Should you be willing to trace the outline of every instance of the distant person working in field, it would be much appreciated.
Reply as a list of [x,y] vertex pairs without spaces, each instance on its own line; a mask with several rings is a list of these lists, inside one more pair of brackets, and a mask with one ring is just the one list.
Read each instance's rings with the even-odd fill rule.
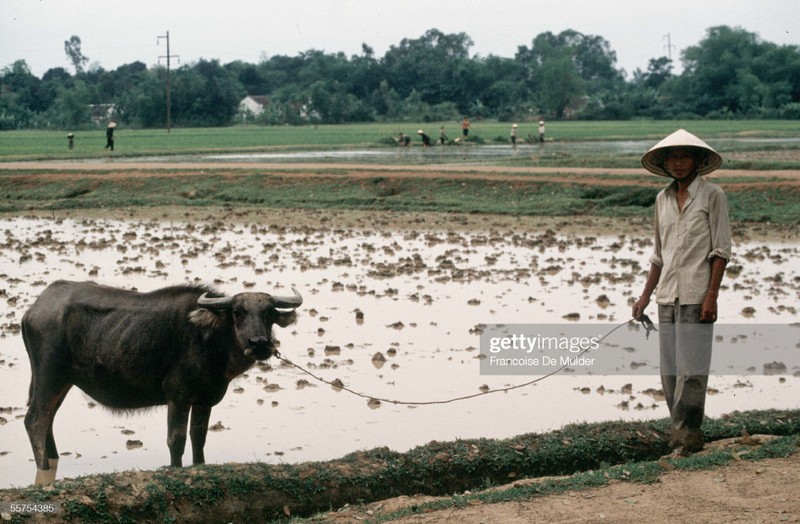
[[545,137],[545,122],[542,120],[540,120],[538,126],[539,143],[544,143]]
[[112,152],[114,149],[114,140],[113,136],[114,130],[117,125],[115,122],[111,122],[107,125],[106,132],[106,142],[105,149],[110,149]]
[[514,123],[515,124],[512,124],[510,137],[511,143],[513,148],[516,148],[517,136],[518,128],[518,124]]
[[469,119],[465,116],[462,121],[461,128],[462,126],[462,137],[465,142],[468,138],[469,133],[470,129],[470,123]]
[[423,130],[419,129],[417,133],[420,137],[422,141],[424,147],[428,148],[431,144],[430,137],[426,134],[425,134]]
[[443,146],[446,145],[448,139],[445,133],[445,129],[443,124],[440,128],[439,132],[439,136],[438,140],[439,144]]
[[681,129],[668,136],[648,151],[642,158],[643,167],[657,175],[672,178],[672,182],[656,196],[654,252],[651,257],[649,275],[640,298],[633,304],[633,318],[641,319],[655,289],[658,309],[661,379],[666,402],[672,419],[669,440],[674,456],[686,456],[705,447],[701,430],[713,342],[713,324],[717,319],[717,298],[726,265],[731,256],[731,233],[726,195],[720,187],[703,178],[722,164],[721,156],[699,138]]
[[411,141],[411,137],[403,133],[399,133],[396,139],[395,139],[399,147],[406,147],[410,146]]

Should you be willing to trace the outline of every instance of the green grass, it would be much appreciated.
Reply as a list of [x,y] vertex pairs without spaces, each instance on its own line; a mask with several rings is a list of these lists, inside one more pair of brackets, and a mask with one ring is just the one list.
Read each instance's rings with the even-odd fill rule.
[[[192,154],[225,151],[261,151],[271,149],[298,149],[388,147],[392,137],[401,132],[411,135],[417,143],[416,129],[424,129],[435,140],[442,124],[451,139],[460,136],[460,122],[384,123],[306,126],[237,126],[222,128],[175,128],[169,133],[164,130],[117,128],[115,133],[116,151],[110,154],[119,156]],[[757,137],[800,137],[800,126],[795,121],[655,121],[637,120],[630,121],[574,122],[552,122],[547,124],[547,139],[561,141],[614,140],[656,140],[683,126],[705,139],[740,136]],[[0,131],[0,160],[12,160],[28,158],[69,158],[104,157],[105,133],[103,129],[75,132],[75,149],[67,150],[67,131]],[[491,144],[498,140],[507,142],[511,123],[492,121],[473,121],[470,138]],[[535,134],[536,123],[521,122],[520,135]]]
[[[20,179],[12,176],[0,176],[0,212],[18,212],[28,210],[89,209],[149,206],[181,206],[204,207],[216,206],[327,209],[349,209],[555,216],[650,217],[658,187],[643,186],[633,179],[629,184],[597,185],[582,183],[577,179],[572,183],[548,182],[546,174],[513,181],[493,180],[490,175],[481,179],[427,178],[395,178],[384,176],[363,179],[338,176],[333,172],[317,177],[284,177],[279,173],[244,173],[233,175],[198,174],[190,176],[157,176],[138,178],[103,177],[60,180],[50,177]],[[800,191],[796,188],[767,188],[728,191],[732,220],[746,222],[770,222],[780,224],[797,224],[800,220]]]

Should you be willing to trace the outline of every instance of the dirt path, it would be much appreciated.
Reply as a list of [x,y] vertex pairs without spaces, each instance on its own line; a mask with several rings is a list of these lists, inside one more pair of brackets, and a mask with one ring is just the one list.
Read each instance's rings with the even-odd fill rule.
[[[404,165],[307,163],[213,162],[149,162],[116,160],[80,162],[12,162],[0,163],[0,173],[21,176],[72,178],[111,177],[138,178],[168,175],[172,176],[219,175],[231,175],[256,172],[287,178],[333,177],[370,178],[378,177],[415,178],[487,179],[509,181],[545,180],[549,182],[576,183],[596,185],[628,185],[633,183],[656,187],[664,186],[664,179],[650,175],[642,169],[559,167],[516,167],[467,164],[437,164],[413,166]],[[774,187],[800,187],[800,170],[784,170],[764,171],[720,169],[709,177],[725,184],[726,189],[737,190],[766,185]]]
[[[740,460],[719,468],[697,471],[677,470],[667,471],[653,484],[613,481],[603,487],[548,496],[498,503],[474,503],[462,508],[451,508],[417,514],[391,521],[401,523],[446,523],[457,522],[461,524],[553,522],[587,523],[594,522],[655,524],[665,522],[720,523],[743,522],[800,522],[800,500],[795,491],[800,482],[800,454],[796,453],[786,458],[767,459],[755,462]],[[328,514],[321,520],[325,522],[357,522],[435,500],[431,497],[398,497],[363,507],[348,508]],[[525,480],[498,489],[505,490],[537,482]],[[734,439],[713,444],[715,449],[729,447]],[[670,467],[662,460],[662,467]]]

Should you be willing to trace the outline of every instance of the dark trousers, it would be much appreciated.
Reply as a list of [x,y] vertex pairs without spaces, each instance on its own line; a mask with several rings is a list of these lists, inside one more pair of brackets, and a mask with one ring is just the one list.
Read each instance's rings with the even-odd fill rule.
[[683,446],[691,448],[702,448],[702,436],[700,428],[703,419],[713,340],[713,324],[700,322],[701,304],[682,305],[677,302],[673,305],[658,305],[661,378],[663,390],[672,421],[671,443],[672,447]]

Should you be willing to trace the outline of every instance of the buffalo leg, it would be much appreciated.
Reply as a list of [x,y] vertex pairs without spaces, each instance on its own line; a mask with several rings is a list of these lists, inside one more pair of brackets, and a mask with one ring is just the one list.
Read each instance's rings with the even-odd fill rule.
[[65,392],[56,406],[53,412],[53,417],[51,418],[45,443],[45,448],[49,466],[52,472],[53,479],[55,478],[58,466],[59,456],[54,437],[53,430],[53,426],[55,414],[61,406],[66,396],[66,392]]
[[211,406],[193,405],[191,415],[190,433],[192,445],[193,457],[193,464],[205,464],[204,451],[204,447],[206,440],[211,410]]
[[168,446],[170,451],[171,461],[171,466],[176,467],[182,466],[182,456],[184,452],[187,438],[187,428],[189,417],[190,405],[178,404],[173,401],[168,401]]
[[36,485],[46,484],[54,480],[58,461],[58,454],[53,433],[53,423],[55,415],[67,394],[71,386],[67,385],[57,388],[46,388],[41,385],[42,381],[36,381],[36,386],[31,397],[30,405],[25,417],[25,425],[33,451],[37,467]]

